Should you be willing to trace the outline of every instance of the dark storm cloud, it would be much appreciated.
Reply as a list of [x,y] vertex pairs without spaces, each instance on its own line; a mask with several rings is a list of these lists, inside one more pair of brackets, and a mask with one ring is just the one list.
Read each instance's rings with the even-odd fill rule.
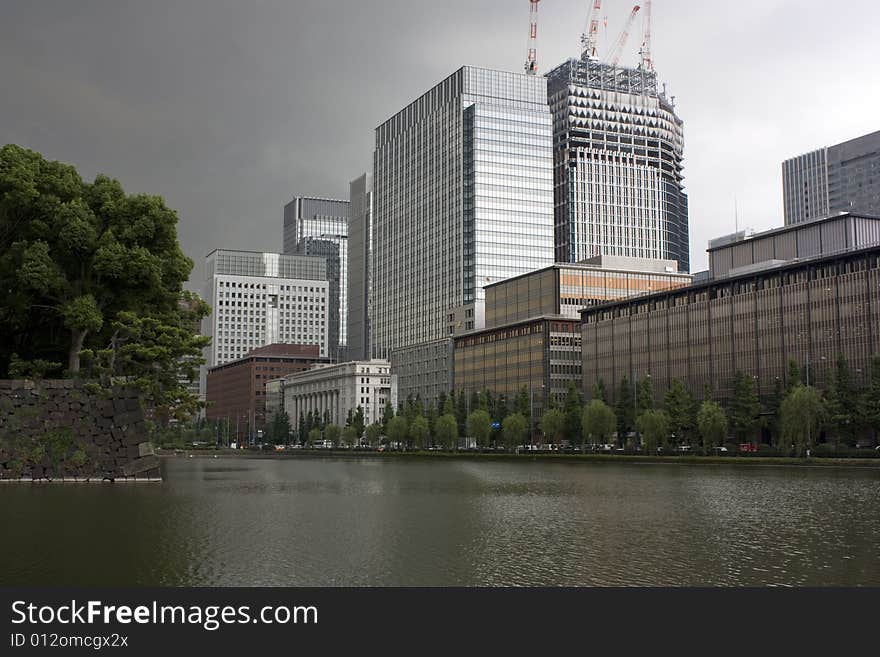
[[[282,206],[295,194],[347,197],[349,181],[371,166],[372,128],[464,63],[519,71],[525,56],[528,7],[526,0],[461,1],[225,0],[4,0],[0,8],[0,143],[16,142],[77,166],[87,178],[104,171],[120,179],[129,191],[161,194],[180,213],[180,242],[197,263],[192,282],[201,285],[203,255],[215,247],[267,250],[279,249]],[[691,199],[692,249],[697,267],[705,264],[705,240],[733,229],[733,197],[738,197],[743,224],[765,229],[781,222],[781,159],[878,128],[875,24],[880,12],[868,2],[845,2],[829,11],[825,3],[746,0],[736,3],[655,0],[655,61],[686,122],[686,176]],[[574,54],[589,4],[586,0],[545,0],[541,3],[540,60],[544,70]],[[606,0],[610,39],[616,35],[631,3]],[[635,35],[628,50],[637,51]]]

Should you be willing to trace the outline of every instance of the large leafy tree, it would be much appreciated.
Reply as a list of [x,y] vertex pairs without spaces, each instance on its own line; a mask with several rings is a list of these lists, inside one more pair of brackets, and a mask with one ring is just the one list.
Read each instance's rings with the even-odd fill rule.
[[405,416],[397,415],[388,422],[387,434],[392,443],[395,443],[405,448],[409,433],[409,426]]
[[482,408],[473,412],[468,416],[467,423],[467,432],[469,436],[474,438],[478,446],[482,448],[488,446],[489,438],[492,431],[492,419],[488,412]]
[[761,405],[758,398],[755,379],[737,370],[733,382],[733,394],[728,408],[729,422],[731,428],[740,442],[751,442],[755,440],[757,430],[760,424]]
[[561,411],[557,409],[549,409],[544,414],[541,423],[541,428],[544,434],[545,438],[555,443],[559,443],[563,440],[565,433],[565,414]]
[[579,390],[575,384],[571,383],[566,397],[564,406],[565,418],[565,436],[572,445],[581,443],[582,437],[583,400]]
[[656,454],[658,446],[667,442],[670,429],[670,421],[668,416],[665,411],[659,410],[646,410],[637,418],[636,427],[641,435],[646,454],[652,455]]
[[820,394],[816,388],[798,385],[788,395],[783,402],[780,409],[780,442],[778,446],[781,450],[786,451],[793,445],[797,455],[804,456],[815,444],[819,436],[819,432],[825,417],[825,404]]
[[671,425],[671,430],[679,442],[684,442],[688,437],[693,425],[693,415],[694,401],[692,396],[680,379],[674,379],[665,396],[664,403],[665,410],[669,416]]
[[445,414],[438,418],[435,431],[436,437],[439,442],[445,449],[452,450],[456,445],[458,438],[458,424],[455,416],[451,414]]
[[520,413],[515,413],[506,417],[502,422],[504,441],[505,447],[509,450],[514,451],[522,442],[527,437],[528,429],[528,422],[525,416]]
[[9,144],[0,150],[0,289],[5,297],[0,313],[0,332],[9,338],[0,341],[0,376],[5,376],[14,353],[22,361],[40,360],[65,366],[72,375],[80,373],[80,353],[87,348],[95,350],[107,347],[123,312],[161,321],[175,312],[193,264],[179,248],[176,231],[178,217],[158,196],[127,195],[118,182],[102,175],[92,183],[83,182],[73,166],[45,160],[39,153]]
[[827,413],[828,427],[831,431],[836,447],[839,448],[842,441],[848,445],[854,445],[860,422],[860,402],[852,372],[843,354],[838,354],[835,371],[828,384],[826,396],[827,400]]
[[727,418],[721,406],[712,400],[707,400],[703,402],[697,415],[697,428],[702,439],[703,453],[706,454],[720,444],[725,438],[727,434],[728,428]]
[[424,416],[416,416],[413,420],[409,427],[409,434],[416,448],[420,450],[424,449],[427,445],[428,439],[430,434],[429,430],[428,421]]
[[617,428],[617,419],[613,411],[601,398],[596,398],[587,404],[583,412],[582,428],[584,439],[592,444],[605,444]]

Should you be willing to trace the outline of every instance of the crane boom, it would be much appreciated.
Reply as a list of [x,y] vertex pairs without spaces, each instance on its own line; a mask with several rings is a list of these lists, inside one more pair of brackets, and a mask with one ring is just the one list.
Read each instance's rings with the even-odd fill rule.
[[638,4],[632,10],[630,15],[622,32],[615,43],[609,55],[611,65],[615,67],[618,65],[623,49],[625,46],[635,19],[641,8]]
[[537,36],[538,14],[538,5],[540,0],[530,0],[530,18],[529,41],[529,46],[528,53],[525,65],[525,71],[527,75],[537,75],[538,70],[537,57]]
[[653,63],[651,43],[652,21],[652,15],[651,8],[652,0],[644,0],[644,33],[641,51],[640,50],[642,70],[653,71]]
[[582,49],[582,57],[593,59],[597,59],[597,49],[599,22],[599,15],[601,10],[602,0],[594,0],[593,5],[586,29],[581,39]]

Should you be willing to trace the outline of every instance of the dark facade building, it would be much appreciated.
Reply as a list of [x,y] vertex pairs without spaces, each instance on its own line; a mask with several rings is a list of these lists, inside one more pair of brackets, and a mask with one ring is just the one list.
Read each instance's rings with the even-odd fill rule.
[[442,339],[432,342],[400,348],[391,353],[391,372],[397,376],[398,393],[400,400],[404,401],[410,398],[419,398],[425,404],[437,402],[441,393],[447,394],[455,389],[454,372],[453,339]]
[[341,340],[341,325],[344,320],[340,315],[341,301],[342,268],[340,248],[335,241],[311,237],[305,237],[298,244],[294,251],[296,255],[321,256],[326,259],[327,266],[326,270],[329,287],[328,292],[327,314],[328,334],[328,356],[334,361],[346,360],[345,347]]
[[600,380],[614,397],[623,377],[640,380],[650,376],[658,399],[677,377],[699,397],[707,385],[718,398],[729,398],[734,375],[739,371],[756,379],[760,395],[771,395],[778,380],[785,381],[789,360],[797,363],[814,385],[824,386],[839,354],[843,354],[858,377],[867,377],[872,357],[880,352],[880,239],[870,242],[879,219],[844,215],[737,240],[711,248],[712,277],[705,283],[635,299],[606,304],[582,310],[583,387],[588,391]]
[[209,369],[207,379],[207,419],[229,421],[229,433],[238,439],[247,438],[249,428],[255,436],[256,431],[264,429],[268,420],[266,416],[266,383],[286,376],[290,374],[307,370],[317,363],[328,363],[329,359],[320,357],[320,346],[314,345],[274,344],[254,350],[242,359]]
[[615,300],[690,285],[691,275],[678,273],[677,262],[615,256],[598,256],[585,262],[576,264],[560,264],[503,281],[486,287],[486,327],[490,328],[533,317],[559,315],[579,320],[581,308]]
[[348,275],[347,358],[354,361],[370,360],[371,356],[370,333],[370,298],[371,278],[370,261],[372,250],[372,177],[367,173],[350,182],[350,203],[351,215],[349,224]]
[[571,384],[581,385],[581,339],[579,321],[560,316],[541,317],[484,330],[454,338],[455,386],[457,391],[463,390],[469,398],[471,392],[489,390],[512,401],[524,387],[529,391],[534,422],[538,421],[549,404],[551,396],[559,403],[563,401]]
[[880,131],[833,146],[817,150],[783,162],[783,192],[786,225],[801,223],[838,212],[853,212],[880,215]]

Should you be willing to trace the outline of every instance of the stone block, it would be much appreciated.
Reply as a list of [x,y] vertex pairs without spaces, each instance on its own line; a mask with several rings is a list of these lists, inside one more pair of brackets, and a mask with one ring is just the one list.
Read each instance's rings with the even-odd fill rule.
[[152,456],[154,455],[154,450],[152,444],[148,442],[144,442],[137,445],[139,452],[139,457]]
[[133,476],[159,469],[160,465],[158,457],[154,456],[148,456],[136,459],[126,464],[122,468],[122,474],[125,476]]

